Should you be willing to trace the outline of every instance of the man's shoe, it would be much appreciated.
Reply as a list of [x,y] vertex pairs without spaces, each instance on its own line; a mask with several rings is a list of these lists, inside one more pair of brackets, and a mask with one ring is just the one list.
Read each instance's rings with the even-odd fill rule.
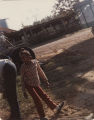
[[55,114],[59,114],[60,113],[63,106],[64,106],[64,102],[62,102],[62,103],[58,105],[55,109]]

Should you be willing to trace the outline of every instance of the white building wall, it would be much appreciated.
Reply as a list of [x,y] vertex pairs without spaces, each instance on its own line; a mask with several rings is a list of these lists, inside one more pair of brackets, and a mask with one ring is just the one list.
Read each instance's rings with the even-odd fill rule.
[[88,24],[89,23],[94,21],[94,17],[92,11],[90,7],[90,5],[88,5],[84,8],[82,8],[82,10],[86,18]]
[[81,12],[79,16],[80,22],[82,24],[86,24],[84,17],[80,9],[80,13]]

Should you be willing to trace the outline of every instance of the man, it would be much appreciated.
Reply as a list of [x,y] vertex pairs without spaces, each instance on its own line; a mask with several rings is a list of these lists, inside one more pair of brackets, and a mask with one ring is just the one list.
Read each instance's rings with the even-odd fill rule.
[[7,49],[8,45],[6,38],[6,37],[3,32],[0,32],[0,50],[3,54]]

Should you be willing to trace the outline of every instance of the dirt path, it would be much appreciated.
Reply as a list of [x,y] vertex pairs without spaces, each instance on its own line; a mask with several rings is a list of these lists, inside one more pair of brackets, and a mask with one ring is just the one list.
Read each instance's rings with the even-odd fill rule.
[[67,35],[66,37],[59,39],[56,41],[51,42],[45,45],[43,45],[39,47],[33,49],[38,57],[38,58],[42,57],[45,58],[47,56],[52,56],[63,51],[63,49],[67,49],[74,45],[89,39],[90,38],[94,37],[93,36],[91,32],[91,31],[90,27],[89,29],[85,29],[73,34]]

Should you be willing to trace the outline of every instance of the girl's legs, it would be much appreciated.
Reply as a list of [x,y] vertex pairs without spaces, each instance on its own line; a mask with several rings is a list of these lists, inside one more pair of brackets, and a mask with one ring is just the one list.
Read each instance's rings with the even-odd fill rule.
[[48,108],[49,106],[51,110],[54,110],[55,108],[55,112],[56,114],[60,113],[61,110],[64,105],[64,102],[63,102],[58,105],[55,104],[43,90],[39,85],[38,87],[34,87],[34,88],[37,93],[42,99],[44,102],[45,100],[45,102],[48,106]]
[[40,117],[40,118],[44,118],[45,116],[44,109],[43,111],[43,106],[41,100],[39,96],[35,90],[35,88],[28,85],[26,85],[26,87],[29,93],[32,97],[36,106],[38,113]]
[[49,106],[51,110],[52,108],[52,110],[56,108],[57,106],[46,93],[47,92],[44,92],[42,88],[39,86],[38,87],[34,87],[34,88],[37,93],[42,99],[44,102],[45,100],[45,102],[48,106],[48,108]]

